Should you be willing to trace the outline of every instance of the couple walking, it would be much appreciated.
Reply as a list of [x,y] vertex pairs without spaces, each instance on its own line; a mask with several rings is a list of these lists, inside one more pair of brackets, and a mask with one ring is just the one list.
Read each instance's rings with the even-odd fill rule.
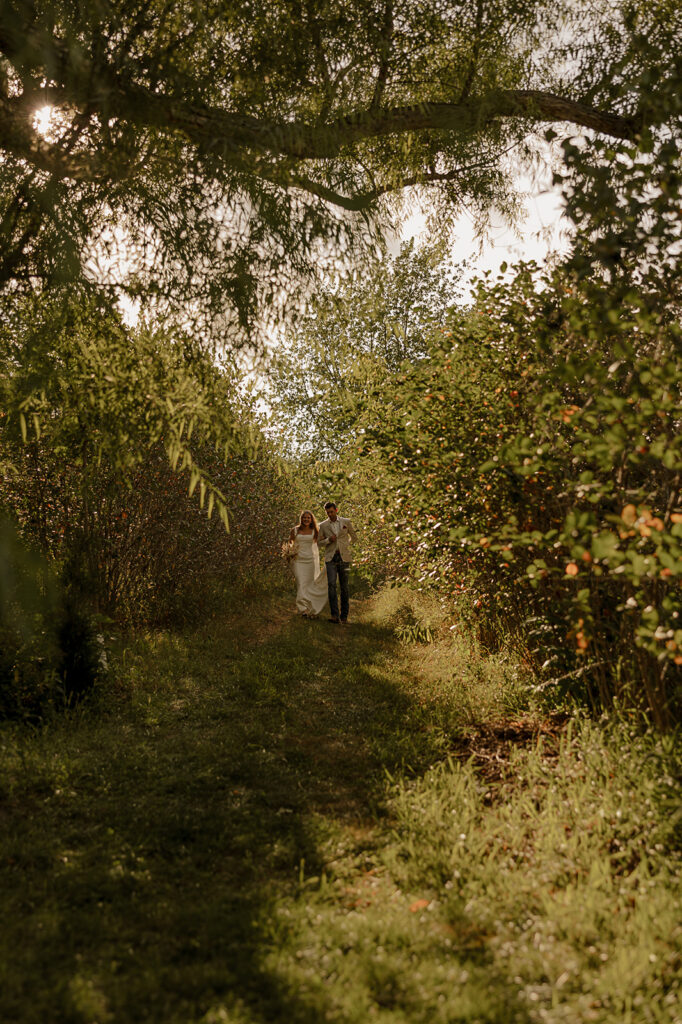
[[[299,612],[306,617],[313,617],[320,614],[328,599],[332,622],[345,624],[348,618],[349,608],[348,580],[351,557],[351,543],[356,534],[350,520],[338,515],[337,506],[332,501],[324,505],[328,518],[318,525],[312,512],[305,510],[300,514],[299,523],[291,531],[289,542],[289,551],[297,585],[296,605]],[[325,551],[325,568],[320,572],[319,555],[320,547]],[[340,614],[337,593],[337,578],[340,585]]]

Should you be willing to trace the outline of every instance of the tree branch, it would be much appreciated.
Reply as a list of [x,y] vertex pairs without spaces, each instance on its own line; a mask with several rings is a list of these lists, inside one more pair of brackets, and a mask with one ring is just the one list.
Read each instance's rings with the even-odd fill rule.
[[381,57],[372,100],[370,105],[370,109],[378,109],[382,102],[389,73],[391,45],[393,30],[393,5],[392,0],[387,0],[385,9],[384,22],[382,29],[380,56]]
[[575,100],[536,90],[507,90],[468,99],[459,103],[425,103],[417,105],[361,111],[320,128],[313,137],[305,124],[295,122],[286,126],[288,137],[282,142],[289,147],[289,155],[307,158],[322,158],[335,155],[345,146],[386,135],[431,130],[474,135],[496,120],[518,118],[539,122],[567,122],[619,139],[634,140],[642,129],[644,119],[638,114],[626,116],[588,106]]
[[314,2],[308,2],[306,6],[307,19],[319,74],[321,78],[324,95],[321,114],[322,118],[327,117],[333,103],[334,89],[324,48],[321,35],[319,23],[316,17]]
[[[197,149],[240,161],[253,155],[282,156],[297,160],[329,160],[341,156],[344,150],[358,143],[392,135],[425,131],[474,135],[500,119],[522,119],[533,122],[567,122],[625,141],[635,139],[643,126],[643,115],[623,115],[599,109],[572,99],[536,90],[506,90],[451,103],[424,103],[418,105],[363,109],[329,122],[275,121],[187,102],[181,98],[152,91],[105,66],[97,68],[98,91],[93,94],[91,69],[86,62],[56,93],[62,103],[138,127],[182,133]],[[132,172],[128,160],[116,168],[106,167],[105,160],[92,153],[67,153],[61,146],[48,143],[32,129],[27,99],[0,97],[0,146],[56,177],[90,180],[106,177],[121,178]],[[327,186],[316,185],[315,194],[323,195]]]
[[478,66],[480,51],[482,22],[483,16],[483,4],[482,0],[477,0],[475,31],[468,72],[460,93],[460,101],[468,99]]
[[[291,174],[287,182],[289,186],[298,188],[325,200],[325,201],[351,212],[360,212],[370,209],[378,199],[385,195],[401,191],[405,188],[421,185],[451,183],[455,182],[468,172],[487,166],[484,162],[479,162],[445,172],[431,171],[427,173],[402,178],[392,183],[378,186],[368,191],[347,196],[304,176]],[[262,176],[275,183],[284,184],[275,177],[263,173]]]
[[137,126],[180,131],[199,148],[226,152],[246,149],[298,159],[333,159],[348,146],[389,135],[431,130],[461,134],[475,134],[497,120],[518,118],[536,122],[567,122],[611,137],[630,141],[637,137],[643,126],[642,115],[623,115],[598,109],[571,99],[535,90],[508,90],[468,99],[460,103],[425,103],[414,106],[361,110],[325,124],[302,121],[269,121],[216,108],[198,106],[135,86],[122,89],[109,98],[108,111]]

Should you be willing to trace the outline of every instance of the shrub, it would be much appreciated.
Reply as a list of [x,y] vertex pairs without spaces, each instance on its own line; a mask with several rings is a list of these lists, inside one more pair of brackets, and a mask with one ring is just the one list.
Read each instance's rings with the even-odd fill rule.
[[22,544],[15,529],[7,520],[0,522],[0,545],[2,549],[2,573],[0,577],[0,718],[16,718],[39,721],[49,707],[59,708],[76,703],[89,694],[102,674],[106,664],[102,639],[97,632],[95,622],[79,600],[78,593],[68,591],[59,583],[45,560]]
[[11,511],[26,538],[39,546],[61,571],[77,578],[78,591],[97,613],[138,622],[185,620],[214,612],[228,587],[239,587],[249,575],[275,562],[278,545],[290,525],[298,495],[274,453],[255,426],[252,412],[235,376],[188,338],[147,329],[127,330],[112,313],[83,303],[45,299],[25,306],[24,316],[0,332],[0,355],[5,373],[0,382],[7,414],[0,424],[0,505]]
[[415,573],[423,585],[438,584],[454,597],[466,593],[469,607],[480,609],[490,644],[511,638],[541,678],[601,707],[617,701],[646,708],[659,726],[668,725],[680,709],[682,528],[682,393],[679,219],[682,195],[676,148],[669,142],[644,135],[639,144],[615,154],[602,146],[602,161],[588,166],[580,149],[567,144],[565,187],[578,238],[571,259],[548,273],[521,265],[511,283],[481,284],[472,310],[454,313],[432,338],[430,358],[385,379],[361,407],[362,452],[402,544],[404,574]]
[[15,451],[16,474],[3,486],[5,501],[15,511],[25,535],[38,543],[97,613],[134,622],[187,622],[216,612],[228,589],[238,589],[253,576],[274,565],[280,540],[289,532],[298,496],[290,478],[280,470],[276,457],[265,447],[255,456],[234,456],[226,466],[216,453],[204,452],[199,455],[229,503],[230,532],[226,532],[223,522],[206,514],[189,493],[189,473],[174,474],[161,447],[150,448],[127,478],[106,464],[86,469],[71,465],[61,470],[49,447],[37,443]]

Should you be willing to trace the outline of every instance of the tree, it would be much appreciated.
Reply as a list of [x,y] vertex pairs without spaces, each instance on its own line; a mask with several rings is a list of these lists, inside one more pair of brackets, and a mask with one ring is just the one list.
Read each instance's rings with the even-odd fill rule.
[[417,362],[428,354],[427,337],[436,325],[442,324],[457,295],[457,278],[461,268],[448,259],[440,242],[416,248],[413,240],[402,244],[399,252],[344,280],[331,283],[317,293],[276,354],[269,376],[268,401],[271,407],[270,429],[276,431],[292,458],[334,459],[357,438],[354,423],[357,398],[386,375],[395,374],[405,361]]
[[172,468],[189,474],[190,493],[197,489],[201,507],[215,508],[227,526],[227,510],[222,492],[195,453],[208,445],[226,459],[254,450],[255,437],[245,404],[239,401],[234,378],[227,371],[221,372],[190,337],[144,328],[128,329],[106,304],[87,302],[62,290],[23,299],[17,321],[4,324],[0,332],[0,393],[3,415],[0,431],[0,463],[5,475],[12,475],[11,442],[43,442],[59,460],[83,468],[104,462],[123,476],[137,466],[147,449],[159,445],[165,450]]
[[[428,186],[440,226],[446,226],[463,200],[481,217],[493,204],[512,214],[515,203],[507,171],[509,150],[530,153],[529,135],[551,121],[630,141],[664,114],[649,94],[680,75],[679,12],[665,0],[645,5],[626,0],[604,6],[543,0],[383,0],[277,0],[262,6],[251,1],[133,0],[74,4],[59,0],[4,0],[0,6],[0,48],[4,62],[4,86],[0,95],[0,144],[6,154],[0,172],[3,199],[0,226],[7,241],[0,271],[5,280],[70,278],[109,249],[107,270],[116,286],[186,320],[191,315],[206,334],[236,336],[253,327],[259,309],[281,314],[283,294],[353,237],[371,243],[373,227],[394,207],[387,200],[409,186]],[[126,263],[112,276],[112,220],[125,237]],[[54,111],[49,132],[36,130],[35,112],[46,104]]]

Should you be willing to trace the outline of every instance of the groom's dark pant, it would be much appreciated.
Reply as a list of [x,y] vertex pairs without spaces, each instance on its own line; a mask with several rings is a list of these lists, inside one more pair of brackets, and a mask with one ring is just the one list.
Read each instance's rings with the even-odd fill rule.
[[335,555],[326,565],[328,588],[328,596],[331,614],[332,618],[339,618],[339,611],[337,595],[337,575],[340,583],[341,605],[340,619],[344,620],[348,618],[349,608],[349,593],[348,589],[349,571],[349,563],[344,562]]

